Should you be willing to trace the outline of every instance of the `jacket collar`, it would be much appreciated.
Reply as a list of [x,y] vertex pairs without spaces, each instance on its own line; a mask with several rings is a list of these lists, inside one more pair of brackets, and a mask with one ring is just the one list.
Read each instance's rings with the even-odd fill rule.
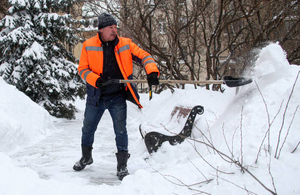
[[[119,39],[118,34],[114,40],[109,42],[109,44],[113,44],[114,47],[119,43]],[[105,42],[102,41],[100,34],[100,32],[96,33],[98,34],[98,38],[101,44],[102,47]]]

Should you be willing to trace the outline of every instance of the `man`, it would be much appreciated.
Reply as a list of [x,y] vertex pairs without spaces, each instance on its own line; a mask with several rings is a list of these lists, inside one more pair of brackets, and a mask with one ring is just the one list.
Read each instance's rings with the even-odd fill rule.
[[82,155],[81,159],[74,165],[73,169],[77,171],[81,171],[88,165],[93,164],[92,151],[92,147],[94,140],[94,135],[98,124],[105,110],[108,110],[112,118],[117,150],[116,156],[117,158],[117,175],[121,181],[125,176],[129,174],[127,168],[127,161],[129,157],[128,148],[128,138],[126,126],[127,110],[126,99],[131,100],[141,108],[143,108],[139,102],[139,97],[134,86],[130,84],[113,84],[106,85],[108,80],[115,79],[133,79],[133,65],[132,60],[136,61],[146,70],[148,83],[150,85],[159,85],[158,77],[159,71],[154,60],[150,54],[140,48],[129,39],[117,36],[117,23],[113,16],[103,12],[98,18],[98,35],[85,41],[82,49],[81,56],[78,68],[79,75],[86,81],[87,97],[82,130],[82,137],[81,141]]

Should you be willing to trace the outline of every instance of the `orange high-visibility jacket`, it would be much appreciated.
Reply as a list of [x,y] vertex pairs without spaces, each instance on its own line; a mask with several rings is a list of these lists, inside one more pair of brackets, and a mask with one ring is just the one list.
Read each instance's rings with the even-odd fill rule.
[[[132,79],[133,75],[133,59],[141,64],[145,69],[148,74],[155,72],[160,73],[153,58],[149,53],[145,51],[140,48],[128,38],[119,37],[119,42],[114,49],[115,55],[118,65],[125,80]],[[96,82],[100,75],[103,71],[103,47],[98,35],[85,41],[83,44],[78,70],[80,77],[90,85],[97,89]],[[138,106],[142,108],[141,104],[140,104],[136,94],[135,94],[131,84],[127,84],[129,90]]]

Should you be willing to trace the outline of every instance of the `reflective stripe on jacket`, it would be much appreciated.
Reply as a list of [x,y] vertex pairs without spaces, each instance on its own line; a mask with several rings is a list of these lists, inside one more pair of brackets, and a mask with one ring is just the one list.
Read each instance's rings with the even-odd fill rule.
[[[160,73],[153,58],[149,53],[145,51],[140,48],[128,38],[119,37],[119,42],[114,49],[115,55],[118,65],[125,80],[132,79],[133,75],[133,65],[132,60],[134,60],[138,63],[145,68],[147,74],[151,74],[149,73],[154,72]],[[100,75],[103,71],[103,51],[102,44],[99,38],[99,34],[85,41],[83,44],[80,60],[78,68],[78,72],[82,79],[86,81],[88,88],[92,86],[96,89],[96,82]],[[141,104],[140,104],[136,93],[131,84],[127,84],[129,90],[135,101],[140,108],[142,108]],[[97,97],[94,95],[99,92],[90,89],[87,89],[88,100],[98,101]],[[88,97],[93,95],[94,97]],[[100,93],[99,97],[100,99]]]

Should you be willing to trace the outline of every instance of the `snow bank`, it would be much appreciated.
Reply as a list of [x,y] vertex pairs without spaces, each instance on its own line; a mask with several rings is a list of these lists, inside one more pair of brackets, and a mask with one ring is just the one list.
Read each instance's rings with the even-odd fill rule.
[[[295,65],[290,65],[286,59],[286,55],[278,43],[273,43],[262,49],[258,56],[252,76],[254,80],[252,84],[242,87],[239,92],[229,104],[227,109],[219,116],[217,121],[210,128],[204,129],[205,135],[210,138],[215,147],[236,161],[240,162],[246,167],[268,188],[280,194],[300,194],[300,189],[298,184],[298,179],[300,172],[299,165],[300,161],[299,148],[295,153],[291,153],[296,147],[300,140],[299,130],[300,126],[299,100],[300,94],[300,82],[298,78],[300,67]],[[207,159],[209,163],[212,163],[221,170],[235,173],[235,176],[228,177],[225,173],[218,176],[225,179],[219,187],[211,191],[208,186],[206,189],[214,194],[219,194],[220,187],[225,192],[230,193],[234,184],[242,187],[246,186],[247,189],[258,194],[268,194],[267,190],[262,187],[256,180],[247,173],[240,175],[237,171],[238,168],[226,165],[225,161],[216,160],[214,154],[212,158],[212,154],[203,145],[200,150],[202,149],[207,152],[200,153]],[[274,186],[272,186],[272,176],[274,179]],[[256,190],[254,186],[259,186]],[[231,182],[232,186],[227,184]]]
[[[167,91],[155,96],[150,102],[146,100],[147,96],[143,96],[144,102],[143,116],[138,120],[150,122],[156,126],[163,125],[168,128],[171,113],[175,106],[191,107],[197,105],[203,105],[205,110],[203,115],[196,118],[193,138],[200,142],[186,141],[175,147],[165,142],[159,150],[149,158],[148,164],[163,175],[167,175],[167,178],[178,184],[191,184],[212,179],[209,184],[203,184],[200,189],[211,194],[240,194],[248,191],[259,194],[268,194],[269,192],[252,177],[246,173],[242,174],[237,166],[224,160],[214,150],[199,142],[211,144],[234,161],[238,161],[272,191],[276,191],[280,194],[300,194],[298,179],[300,172],[299,166],[300,161],[299,148],[295,153],[291,153],[300,141],[299,131],[300,127],[299,99],[300,95],[300,80],[296,82],[300,67],[295,65],[290,65],[286,59],[286,54],[278,43],[273,43],[260,50],[252,75],[244,75],[253,78],[253,83],[240,87],[239,91],[235,96],[235,89],[224,86],[225,93],[209,91],[200,88],[196,90],[191,87],[185,90],[177,90],[172,94]],[[135,153],[144,154],[145,149],[140,147],[136,144],[130,148]],[[137,134],[132,140],[139,139]],[[272,177],[274,177],[274,188],[272,184]]]
[[13,152],[20,147],[23,147],[34,142],[47,135],[50,131],[54,129],[53,122],[53,118],[41,107],[35,103],[29,98],[25,95],[19,91],[13,86],[9,85],[1,78],[0,79],[0,142],[0,152],[10,153]]
[[260,77],[276,72],[282,68],[290,65],[286,58],[286,54],[285,52],[278,43],[273,43],[261,49],[259,56],[255,64],[255,71],[254,76],[259,77]]

